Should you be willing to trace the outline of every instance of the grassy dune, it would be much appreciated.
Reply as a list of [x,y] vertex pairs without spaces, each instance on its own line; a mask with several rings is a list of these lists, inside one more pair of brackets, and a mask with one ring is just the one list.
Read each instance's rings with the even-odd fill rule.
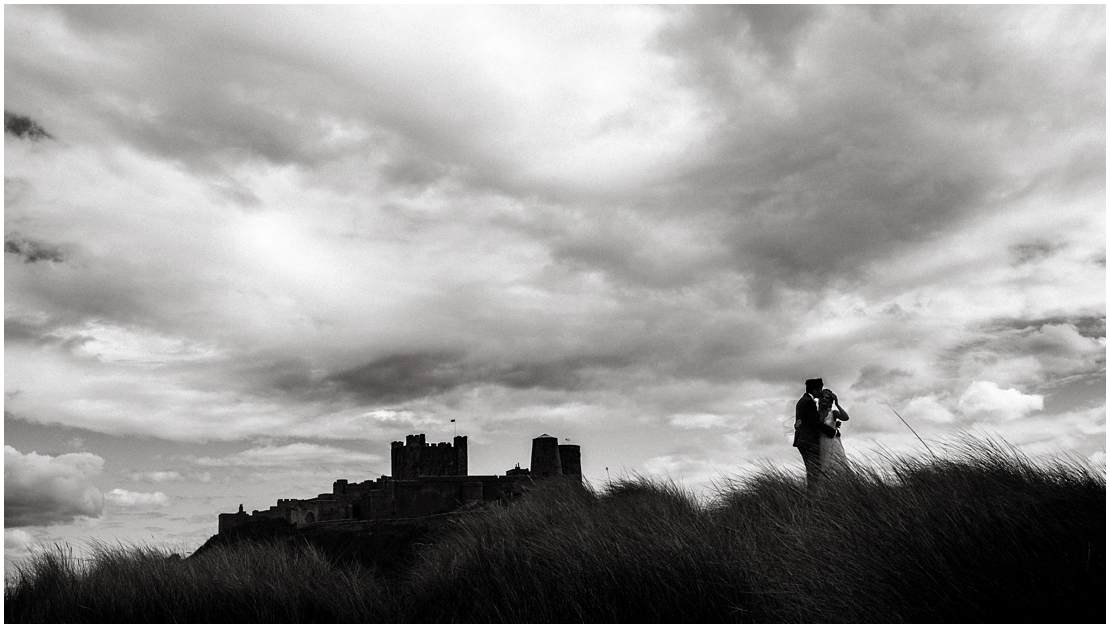
[[1105,479],[1066,459],[1037,466],[1004,447],[977,442],[940,459],[898,459],[830,481],[817,494],[807,497],[802,479],[773,470],[722,487],[707,504],[673,485],[640,479],[620,481],[599,492],[557,483],[544,484],[515,502],[463,514],[415,552],[415,558],[396,574],[381,573],[372,562],[341,560],[309,545],[257,541],[217,547],[181,561],[149,549],[100,548],[95,559],[81,566],[55,550],[26,563],[5,588],[5,619],[10,622],[551,622],[1105,622]]

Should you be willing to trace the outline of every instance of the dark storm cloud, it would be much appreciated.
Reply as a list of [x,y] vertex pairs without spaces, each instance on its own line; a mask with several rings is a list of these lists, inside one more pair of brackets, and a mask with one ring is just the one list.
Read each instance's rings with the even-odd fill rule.
[[23,343],[41,346],[52,346],[59,347],[66,351],[71,351],[89,341],[91,337],[78,333],[67,333],[58,329],[58,325],[51,321],[41,321],[9,316],[4,319],[4,334],[5,342],[15,345]]
[[1054,243],[1042,241],[1015,244],[1010,247],[1014,265],[1020,265],[1038,261],[1049,257],[1064,248],[1064,245],[1060,243]]
[[776,68],[788,70],[793,63],[795,47],[803,36],[807,26],[821,9],[817,7],[801,5],[749,5],[731,6],[718,5],[714,6],[683,7],[675,9],[675,19],[661,31],[658,37],[659,45],[665,50],[678,53],[683,61],[683,74],[689,83],[714,89],[731,88],[739,77],[730,61],[742,51],[755,54],[770,61]]
[[4,112],[5,133],[21,139],[26,139],[34,141],[45,139],[53,139],[53,136],[49,133],[38,123],[29,117],[20,115],[9,111]]
[[[674,182],[673,200],[686,209],[719,216],[719,230],[706,234],[730,249],[734,269],[750,271],[765,280],[803,281],[854,274],[862,265],[954,227],[990,207],[989,195],[1022,191],[1027,184],[1003,173],[996,147],[1010,145],[1021,155],[1043,140],[1041,121],[1076,130],[1095,130],[1102,115],[1104,84],[1101,74],[1097,57],[1086,59],[1065,77],[1057,75],[1050,60],[1008,45],[1007,24],[990,11],[916,7],[894,12],[842,6],[809,10],[695,8],[660,36],[660,47],[679,60],[691,85],[702,90],[709,105],[725,119],[698,164]],[[1047,179],[1082,176],[1084,185],[1098,184],[1102,177],[1100,136],[1094,133],[1067,158],[1099,166],[1078,170],[1065,163],[1049,164],[1040,174]],[[770,40],[775,58],[793,58],[795,63],[767,69],[761,61]],[[1068,98],[1083,114],[1060,109],[1059,98]],[[1090,18],[1081,9],[1064,17],[1080,22]]]
[[[38,305],[50,313],[52,321],[59,325],[83,325],[96,320],[112,321],[117,324],[129,324],[139,321],[172,320],[190,297],[189,285],[174,285],[172,269],[168,271],[163,282],[145,273],[150,270],[137,268],[132,262],[113,259],[103,268],[83,268],[81,273],[68,274],[36,286],[34,293]],[[18,277],[9,280],[8,290],[27,289],[19,284],[35,282],[35,277]],[[129,272],[118,273],[121,267]]]
[[984,323],[983,330],[990,334],[1006,333],[1015,331],[1024,332],[1030,332],[1041,328],[1046,325],[1053,326],[1067,325],[1075,328],[1080,335],[1086,338],[1094,339],[1105,338],[1106,334],[1106,321],[1105,316],[1054,316],[1050,317],[1028,319],[1018,318],[999,318]]
[[[978,373],[980,378],[1001,378],[1020,383],[1033,392],[1048,393],[1076,379],[1085,380],[1105,377],[1105,317],[1078,317],[1073,319],[1061,318],[1028,320],[1014,319],[995,320],[982,324],[971,340],[951,347],[943,358],[952,373]],[[1009,361],[1016,361],[1017,366],[1011,366]]]
[[893,382],[913,377],[913,373],[907,370],[899,368],[885,368],[879,365],[872,364],[864,366],[860,371],[859,379],[850,386],[854,390],[862,390],[881,389],[889,385]]
[[428,158],[417,155],[409,157],[399,157],[383,164],[381,168],[382,175],[388,180],[395,185],[413,189],[424,189],[449,175],[449,168],[445,165]]
[[646,220],[634,210],[603,212],[569,221],[558,232],[542,235],[550,249],[553,259],[576,270],[599,271],[616,284],[638,286],[664,290],[680,288],[711,280],[723,267],[721,258],[724,251],[712,242],[700,241],[698,237],[682,237],[689,227],[672,220]]
[[4,323],[5,342],[9,343],[16,342],[32,342],[37,340],[42,336],[40,326],[14,318],[6,317]]
[[[251,397],[336,405],[345,404],[343,383],[324,373],[309,360],[302,357],[291,357],[270,352],[266,354],[248,352],[216,361],[208,367],[236,384],[236,400]],[[209,373],[198,372],[191,375],[197,386],[210,386]]]
[[[541,211],[523,218],[534,235],[545,239],[557,261],[600,272],[617,283],[664,288],[695,285],[722,272],[751,276],[755,298],[763,305],[782,286],[816,287],[837,278],[855,278],[866,264],[955,228],[984,209],[986,199],[1011,187],[991,150],[1006,139],[1002,129],[1053,114],[1052,103],[1037,102],[1010,84],[1036,83],[1045,71],[1043,62],[1024,72],[993,45],[1000,36],[982,16],[968,27],[960,13],[915,9],[893,14],[862,9],[758,6],[682,8],[658,36],[658,48],[677,60],[676,80],[700,95],[706,116],[714,121],[706,144],[691,150],[669,175],[616,199],[599,196],[563,206],[554,218]],[[1096,99],[1094,86],[1066,84],[1068,88]],[[1004,72],[1007,82],[996,90],[989,77]],[[1013,95],[1018,108],[1001,107],[1000,98]],[[920,63],[938,50],[944,58]]]
[[66,257],[61,248],[33,240],[13,231],[5,236],[5,253],[17,256],[23,262],[32,264],[45,261],[58,263],[66,261]]
[[[246,41],[236,45],[230,38],[231,33],[214,27],[215,14],[208,11],[185,11],[170,7],[95,7],[76,5],[63,8],[67,23],[99,45],[110,39],[145,50],[143,57],[133,58],[125,76],[106,76],[122,101],[115,108],[101,105],[100,112],[135,144],[159,155],[205,169],[219,170],[222,157],[255,157],[279,164],[310,160],[312,140],[325,134],[315,116],[307,118],[287,99],[289,86],[297,86],[309,94],[325,94],[335,91],[327,77],[300,67],[285,55],[270,54]],[[173,36],[167,37],[165,27],[177,22]]]
[[[176,76],[191,85],[184,94],[176,94],[171,90],[151,94],[161,100],[152,116],[138,116],[129,111],[104,111],[103,115],[127,139],[140,148],[165,158],[177,161],[200,172],[221,174],[227,180],[229,167],[242,160],[258,159],[279,165],[297,164],[314,165],[334,153],[320,141],[326,134],[326,121],[293,107],[282,94],[267,94],[267,89],[257,86],[263,93],[248,95],[236,94],[236,76],[246,76],[259,83],[282,85],[287,80],[311,93],[332,93],[336,88],[319,75],[287,67],[260,55],[256,58],[240,59],[215,56],[199,66],[206,69],[197,76]],[[165,50],[167,57],[195,57],[198,50]],[[263,100],[274,98],[268,105]]]
[[619,356],[579,356],[549,361],[532,360],[511,363],[481,362],[470,361],[461,353],[436,353],[426,352],[390,355],[355,368],[330,375],[326,381],[340,385],[341,390],[352,393],[370,403],[388,404],[441,394],[460,387],[492,384],[514,389],[531,389],[536,388],[565,391],[578,390],[590,384],[584,372],[591,369],[616,369],[629,366],[634,362],[630,358]]
[[331,379],[347,390],[369,401],[380,403],[391,403],[439,394],[463,385],[474,383],[481,379],[479,373],[467,367],[461,354],[441,353],[416,353],[391,355],[352,369],[331,375]]
[[[263,13],[244,7],[94,7],[76,5],[59,8],[67,26],[104,55],[88,59],[82,73],[97,79],[68,81],[96,118],[113,129],[114,134],[143,150],[215,179],[218,191],[249,206],[257,204],[256,196],[235,178],[236,165],[255,160],[313,170],[349,157],[363,162],[363,178],[383,164],[382,180],[404,187],[428,184],[455,170],[468,170],[489,160],[476,153],[467,140],[471,116],[479,115],[470,102],[450,116],[430,109],[420,98],[442,99],[442,104],[469,97],[453,90],[467,83],[462,75],[439,81],[451,68],[422,67],[419,60],[409,69],[424,76],[393,71],[379,55],[392,54],[389,27],[371,21],[363,35],[366,53],[352,56],[327,38],[330,28],[320,29],[322,18],[347,19],[342,8],[274,8]],[[28,73],[39,70],[22,58],[11,65]],[[127,49],[143,50],[142,55],[114,57]],[[113,91],[111,100],[97,97],[104,88]],[[65,66],[52,72],[75,72]]]
[[[769,5],[751,4],[732,7],[747,19],[749,26],[749,33],[758,46],[769,53],[777,65],[788,66],[794,62],[794,49],[819,7],[803,5]],[[716,21],[719,18],[711,13],[703,17]]]

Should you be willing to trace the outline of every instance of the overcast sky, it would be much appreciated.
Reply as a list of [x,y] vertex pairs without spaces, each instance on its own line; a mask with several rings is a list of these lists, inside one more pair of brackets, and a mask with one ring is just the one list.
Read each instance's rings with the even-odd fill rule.
[[787,431],[806,378],[821,376],[850,413],[844,445],[857,460],[921,447],[888,403],[931,443],[970,433],[1000,437],[1031,455],[1067,455],[1105,465],[1105,38],[1105,6],[814,6],[55,7],[7,5],[5,17],[5,110],[36,122],[5,133],[5,557],[17,557],[34,543],[111,538],[195,547],[216,530],[216,514],[329,491],[335,478],[359,481],[389,473],[388,443],[419,432],[436,441],[469,435],[471,474],[491,474],[529,463],[530,439],[544,432],[579,444],[590,481],[639,473],[702,487],[768,463],[803,472]]

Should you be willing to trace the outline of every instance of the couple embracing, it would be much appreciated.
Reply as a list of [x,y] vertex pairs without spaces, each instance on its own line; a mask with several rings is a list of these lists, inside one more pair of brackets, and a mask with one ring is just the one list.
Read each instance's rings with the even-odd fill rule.
[[840,438],[840,426],[842,421],[847,421],[850,417],[839,405],[836,395],[830,390],[824,388],[822,378],[806,380],[806,392],[796,404],[794,447],[798,448],[805,464],[807,477],[807,487],[811,490],[815,489],[822,476],[831,475],[847,468],[847,459]]

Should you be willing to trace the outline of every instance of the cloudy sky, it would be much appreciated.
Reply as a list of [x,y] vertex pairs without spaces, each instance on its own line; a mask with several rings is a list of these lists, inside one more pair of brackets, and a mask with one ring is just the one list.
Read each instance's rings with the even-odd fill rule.
[[5,557],[17,557],[35,543],[103,539],[197,545],[216,531],[216,513],[267,508],[279,497],[314,497],[339,477],[359,481],[388,473],[389,442],[417,432],[434,441],[469,435],[471,474],[499,473],[529,460],[530,440],[544,432],[579,443],[590,481],[637,473],[702,487],[768,463],[802,471],[785,429],[807,377],[822,376],[851,414],[844,441],[849,454],[864,459],[921,446],[887,403],[931,443],[973,434],[1002,437],[1031,455],[1066,455],[1105,464],[1105,39],[1105,7],[577,6],[424,7],[8,6],[4,7],[6,112],[5,158]]

